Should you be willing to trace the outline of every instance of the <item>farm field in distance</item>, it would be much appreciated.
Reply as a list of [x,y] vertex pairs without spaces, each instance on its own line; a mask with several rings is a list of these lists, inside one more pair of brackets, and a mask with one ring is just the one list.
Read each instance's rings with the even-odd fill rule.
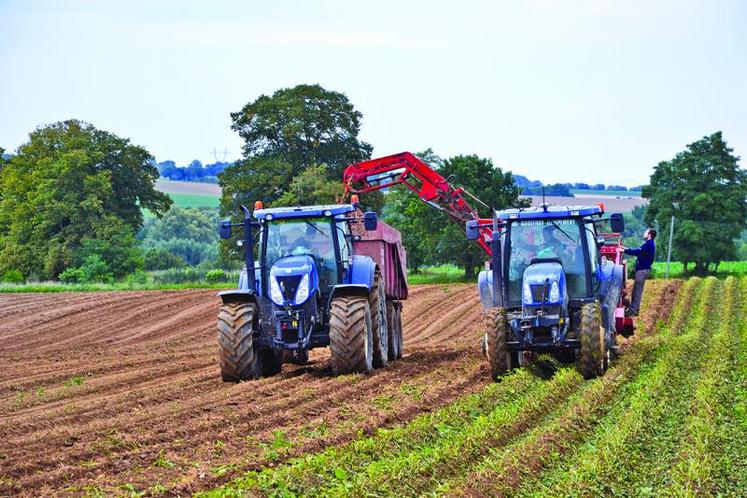
[[208,183],[172,181],[170,180],[160,179],[156,181],[156,188],[161,191],[169,195],[177,206],[186,208],[193,207],[218,207],[221,193],[220,185]]
[[[215,319],[219,301],[211,290],[0,295],[0,437],[5,443],[0,450],[0,493],[24,495],[146,493],[239,495],[314,494],[321,496],[370,493],[385,495],[505,493],[509,489],[525,495],[606,494],[623,489],[651,489],[654,495],[687,489],[697,493],[742,494],[747,488],[746,422],[747,335],[743,304],[747,291],[747,278],[649,281],[636,336],[624,344],[624,355],[603,378],[585,382],[571,365],[550,375],[540,367],[515,371],[492,384],[479,348],[481,311],[473,284],[415,285],[405,308],[405,357],[372,375],[330,376],[328,350],[315,350],[307,366],[284,365],[281,376],[233,385],[221,382],[216,361]],[[414,320],[425,315],[439,318],[431,321]]]

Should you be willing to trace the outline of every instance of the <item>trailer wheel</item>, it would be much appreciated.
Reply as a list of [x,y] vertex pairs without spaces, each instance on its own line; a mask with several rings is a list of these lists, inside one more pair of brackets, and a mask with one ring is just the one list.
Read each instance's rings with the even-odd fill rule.
[[594,378],[604,373],[606,352],[603,328],[601,326],[601,309],[598,303],[590,303],[581,307],[581,328],[580,332],[581,352],[581,369],[584,378],[589,379]]
[[376,271],[374,279],[374,283],[369,297],[373,337],[373,366],[377,368],[386,367],[388,360],[388,343],[389,343],[386,299],[384,282],[380,272]]
[[252,303],[229,303],[221,306],[218,316],[218,327],[219,361],[222,379],[228,382],[235,382],[273,375],[280,371],[281,363],[273,350],[260,350],[254,346],[253,340],[254,328],[254,319],[256,312],[256,306]]
[[397,359],[399,359],[403,356],[404,352],[403,336],[402,313],[402,309],[403,305],[401,301],[397,301],[395,304],[396,326],[396,339],[398,344],[397,349]]
[[373,368],[373,334],[369,302],[368,298],[355,296],[334,297],[330,305],[330,345],[332,356],[332,370],[334,375],[338,375],[350,373],[370,373]]
[[489,365],[492,379],[496,380],[510,369],[515,366],[511,354],[507,348],[507,330],[506,311],[504,308],[492,307],[486,311],[484,316],[485,330],[485,352]]
[[402,301],[388,300],[387,305],[388,331],[388,337],[389,361],[393,361],[402,357],[404,351],[403,342],[403,333],[401,313],[402,309]]
[[396,320],[397,320],[395,304],[393,300],[387,300],[386,304],[387,308],[387,323],[388,345],[388,357],[389,361],[395,361],[399,356],[399,342],[397,338],[397,325]]

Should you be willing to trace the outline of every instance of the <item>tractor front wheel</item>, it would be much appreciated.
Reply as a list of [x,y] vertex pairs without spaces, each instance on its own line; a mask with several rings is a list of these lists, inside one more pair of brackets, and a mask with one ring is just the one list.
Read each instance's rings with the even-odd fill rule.
[[388,353],[388,345],[389,341],[388,332],[387,308],[384,281],[380,273],[377,271],[374,278],[374,282],[370,293],[369,304],[371,315],[373,338],[373,366],[377,368],[386,367],[389,358]]
[[330,304],[330,347],[332,355],[332,371],[334,375],[353,373],[370,373],[373,369],[373,335],[371,313],[368,299],[364,297],[354,296],[335,297]]
[[601,309],[598,303],[590,303],[581,307],[581,328],[580,332],[581,352],[581,368],[583,377],[587,379],[591,379],[603,374],[605,369],[606,350],[605,345],[604,331],[601,325]]
[[254,324],[257,306],[253,303],[229,303],[221,306],[218,317],[218,327],[219,361],[222,379],[228,382],[236,382],[274,375],[280,372],[282,361],[274,351],[268,349],[260,350],[254,346]]
[[513,360],[513,355],[507,350],[507,329],[506,310],[503,308],[492,307],[487,310],[484,315],[485,333],[484,344],[485,350],[485,354],[488,360],[492,379],[497,380],[500,376],[516,366]]

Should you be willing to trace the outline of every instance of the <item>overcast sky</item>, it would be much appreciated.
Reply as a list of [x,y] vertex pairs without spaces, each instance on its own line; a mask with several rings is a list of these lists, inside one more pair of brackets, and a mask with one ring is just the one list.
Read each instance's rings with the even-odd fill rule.
[[72,118],[82,119],[146,147],[159,160],[172,159],[183,165],[194,159],[213,163],[212,149],[229,149],[228,160],[239,158],[241,141],[230,129],[230,114],[261,95],[301,83],[315,83],[345,93],[364,116],[361,137],[374,145],[374,156],[430,147],[442,156],[474,153],[492,158],[498,166],[545,182],[586,182],[631,185],[646,183],[653,167],[704,135],[721,129],[738,155],[747,155],[747,1],[708,1],[541,0],[521,1],[200,1],[66,1],[0,0],[0,145],[11,151],[26,140],[29,132],[41,124]]

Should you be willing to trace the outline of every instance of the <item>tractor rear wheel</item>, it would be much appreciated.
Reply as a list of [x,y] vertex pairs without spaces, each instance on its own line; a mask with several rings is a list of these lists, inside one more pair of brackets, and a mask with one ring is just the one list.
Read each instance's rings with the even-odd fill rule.
[[257,306],[253,303],[228,303],[221,306],[218,316],[218,327],[219,361],[222,379],[228,382],[235,382],[274,375],[280,371],[282,363],[275,352],[271,350],[260,350],[254,346],[254,324]]
[[365,297],[351,296],[335,297],[330,304],[330,347],[332,355],[332,370],[334,375],[353,373],[370,373],[373,368],[373,335],[371,315],[369,300]]
[[485,348],[485,352],[489,365],[492,379],[497,380],[500,376],[516,366],[511,354],[507,348],[507,328],[506,311],[504,308],[492,307],[486,311],[484,316],[485,336],[484,342]]
[[590,303],[581,307],[581,328],[579,333],[581,345],[581,368],[583,377],[587,379],[591,379],[603,374],[605,369],[605,361],[606,353],[604,331],[601,325],[601,309],[599,303]]
[[374,283],[370,292],[369,303],[371,315],[373,338],[373,366],[377,368],[385,367],[388,362],[388,333],[387,310],[385,290],[384,282],[380,272],[376,271],[374,279]]

